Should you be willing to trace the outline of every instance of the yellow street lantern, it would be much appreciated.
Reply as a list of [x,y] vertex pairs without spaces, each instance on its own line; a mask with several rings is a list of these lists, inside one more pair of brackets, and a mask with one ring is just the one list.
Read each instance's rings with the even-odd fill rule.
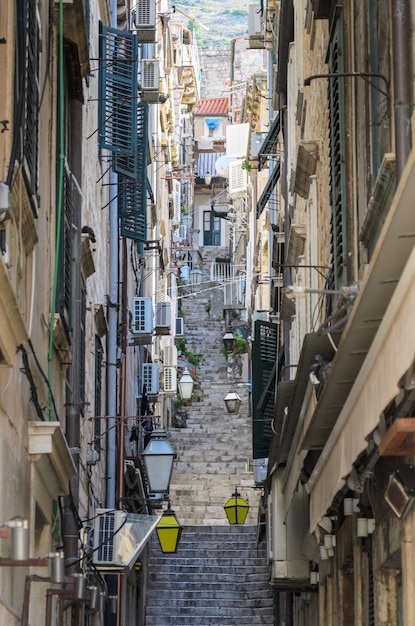
[[162,552],[165,553],[176,553],[182,532],[182,528],[179,523],[169,503],[167,508],[161,517],[156,527],[156,531]]
[[224,506],[224,509],[227,517],[230,524],[244,524],[249,510],[249,505],[240,495],[236,489],[235,491],[229,499]]

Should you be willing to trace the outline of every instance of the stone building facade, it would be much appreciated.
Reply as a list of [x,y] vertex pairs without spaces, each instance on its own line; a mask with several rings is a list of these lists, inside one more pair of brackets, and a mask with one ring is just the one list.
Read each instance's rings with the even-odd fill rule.
[[[412,588],[413,534],[413,391],[411,383],[414,359],[411,323],[413,244],[411,235],[414,224],[408,202],[413,193],[413,115],[407,104],[413,99],[413,3],[376,1],[366,4],[308,0],[269,1],[260,6],[264,49],[268,51],[268,98],[272,105],[269,128],[257,154],[250,153],[252,201],[257,216],[256,255],[268,231],[270,249],[268,339],[275,335],[277,357],[261,379],[253,380],[254,455],[268,454],[267,507],[268,552],[280,621],[289,624],[412,624],[414,612]],[[255,386],[262,385],[258,406],[254,402]],[[255,290],[267,280],[263,271]],[[252,371],[258,366],[253,354]]]

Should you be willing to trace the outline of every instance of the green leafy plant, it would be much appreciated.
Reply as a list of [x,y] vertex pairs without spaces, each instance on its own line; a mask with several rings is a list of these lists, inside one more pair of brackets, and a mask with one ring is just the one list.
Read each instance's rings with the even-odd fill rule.
[[185,339],[179,339],[176,343],[178,349],[181,353],[182,357],[195,367],[199,366],[202,355],[201,353],[197,353],[193,351],[187,347]]
[[251,167],[247,159],[245,159],[241,164],[241,168],[249,172],[251,169]]

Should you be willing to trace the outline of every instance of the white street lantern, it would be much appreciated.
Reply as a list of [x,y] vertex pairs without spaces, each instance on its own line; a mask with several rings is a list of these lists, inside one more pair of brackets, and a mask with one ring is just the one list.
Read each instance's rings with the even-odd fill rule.
[[156,428],[153,432],[148,444],[142,453],[142,457],[144,464],[146,475],[148,480],[149,492],[166,494],[169,493],[169,489],[175,454],[167,439],[166,432],[161,428]]
[[194,381],[187,367],[185,367],[183,373],[178,382],[178,387],[180,395],[183,400],[190,400],[192,396]]
[[238,414],[241,403],[241,399],[237,393],[233,390],[231,390],[224,399],[225,404],[227,409],[228,414]]

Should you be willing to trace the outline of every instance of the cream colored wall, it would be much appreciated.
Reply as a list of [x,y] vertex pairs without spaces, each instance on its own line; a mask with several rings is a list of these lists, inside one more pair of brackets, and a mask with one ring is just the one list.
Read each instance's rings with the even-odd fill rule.
[[[288,67],[288,98],[287,117],[288,150],[285,156],[288,188],[292,182],[289,174],[296,171],[298,148],[301,141],[312,141],[317,144],[319,155],[316,172],[311,183],[308,198],[303,198],[293,193],[288,196],[293,225],[299,225],[305,229],[306,235],[304,254],[296,259],[299,267],[292,272],[293,283],[315,289],[324,287],[324,267],[330,266],[330,219],[331,213],[329,188],[329,143],[328,128],[326,116],[327,86],[324,81],[313,81],[310,87],[303,87],[303,81],[306,76],[326,71],[324,62],[328,40],[327,20],[313,20],[310,35],[306,31],[304,25],[304,1],[300,0],[295,5],[295,42],[290,45],[290,61]],[[296,362],[298,360],[303,338],[306,333],[317,329],[324,317],[324,308],[321,304],[321,298],[313,294],[301,295],[296,296],[296,313],[290,331],[291,361]],[[304,92],[304,101],[301,120],[297,120],[297,103],[299,89]]]

